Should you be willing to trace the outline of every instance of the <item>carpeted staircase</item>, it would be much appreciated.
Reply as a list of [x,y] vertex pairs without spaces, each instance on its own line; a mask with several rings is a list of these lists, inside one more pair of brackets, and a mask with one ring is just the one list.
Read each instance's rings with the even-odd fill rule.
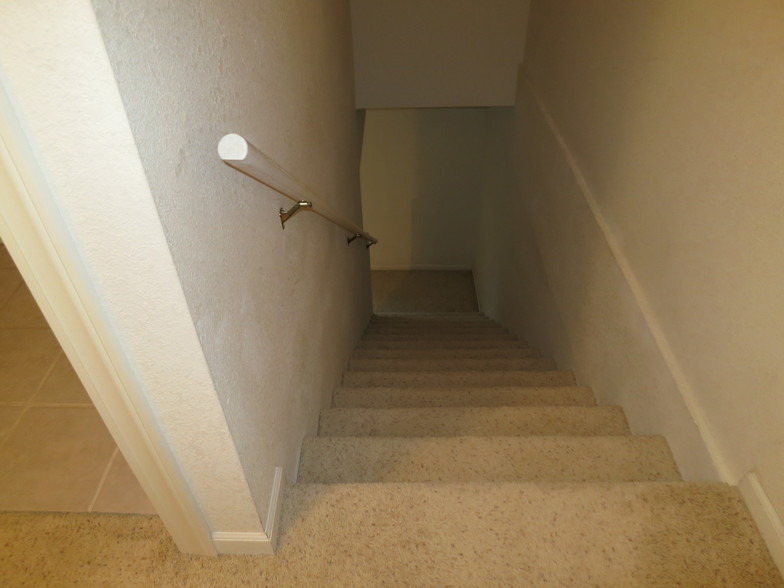
[[683,483],[662,438],[631,436],[621,409],[595,406],[591,389],[575,386],[573,378],[478,314],[467,315],[375,317],[333,399],[333,408],[323,412],[319,437],[305,440],[298,483],[287,489],[278,551],[274,557],[223,556],[209,559],[179,553],[157,516],[56,513],[0,513],[0,586],[177,586],[200,587],[269,586],[298,588],[349,587],[559,587],[784,586],[736,489],[727,485]]
[[781,579],[736,489],[719,483],[683,483],[666,441],[660,436],[632,435],[620,407],[597,407],[590,387],[577,386],[574,377],[479,313],[374,316],[333,398],[332,407],[322,412],[318,436],[304,440],[297,484],[289,489],[283,516],[280,557],[301,555],[329,565],[314,564],[312,580],[323,585],[531,586],[782,586]]

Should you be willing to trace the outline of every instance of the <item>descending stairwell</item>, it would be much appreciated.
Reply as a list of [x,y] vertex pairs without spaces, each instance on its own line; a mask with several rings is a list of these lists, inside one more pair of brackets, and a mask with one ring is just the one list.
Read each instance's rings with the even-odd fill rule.
[[320,585],[555,586],[784,586],[735,488],[719,483],[684,483],[663,437],[632,435],[620,407],[597,407],[590,388],[576,385],[573,374],[561,370],[481,314],[374,316],[339,388],[334,391],[332,407],[322,412],[318,436],[304,440],[298,483],[289,489],[283,520],[282,554],[300,551],[331,565],[313,574],[315,585]]

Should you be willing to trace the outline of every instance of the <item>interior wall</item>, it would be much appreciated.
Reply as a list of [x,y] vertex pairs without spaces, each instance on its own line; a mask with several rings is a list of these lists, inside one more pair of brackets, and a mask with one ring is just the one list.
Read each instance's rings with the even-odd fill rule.
[[473,262],[476,239],[476,224],[484,147],[489,109],[400,109],[400,110],[367,110],[361,168],[362,202],[366,229],[379,239],[379,243],[370,249],[372,269],[469,269]]
[[357,108],[397,108],[507,106],[514,104],[517,64],[521,63],[525,44],[520,32],[525,30],[529,0],[426,0],[351,0]]
[[326,205],[361,224],[358,172],[360,136],[354,107],[350,20],[348,0],[239,0],[231,3],[128,0],[94,0],[95,9],[138,149],[204,353],[260,514],[266,515],[275,467],[281,464],[289,481],[295,481],[302,437],[316,432],[319,410],[327,404],[371,311],[368,254],[359,242],[347,248],[345,232],[314,214],[301,214],[282,228],[276,211],[290,201],[221,163],[216,144],[225,133],[238,132],[321,196]]
[[[25,170],[26,189],[42,194],[35,213],[47,220],[49,232],[38,245],[59,259],[68,273],[60,282],[77,288],[78,306],[90,315],[70,318],[56,334],[104,419],[112,414],[106,405],[126,402],[122,416],[144,432],[156,431],[151,443],[180,470],[211,531],[261,532],[260,522],[199,342],[153,201],[90,2],[86,0],[33,0],[0,5],[0,76],[4,130],[14,121],[21,131],[1,137],[9,153],[31,153],[14,160],[15,167]],[[125,421],[106,423],[166,525],[183,524],[158,484],[172,471],[148,472],[152,459],[127,437],[116,435],[131,429]],[[37,295],[43,283],[51,285],[52,277],[35,273],[48,263],[38,249],[15,251],[15,260]],[[101,359],[114,370],[109,373],[86,373],[85,358],[74,354],[86,347],[99,349],[110,357]],[[89,320],[98,340],[77,344],[83,333],[63,332],[66,325]],[[100,384],[124,390],[127,396],[106,398]],[[18,223],[9,226],[9,244],[21,242]],[[46,292],[36,300],[47,310]],[[160,460],[151,468],[165,469]],[[26,233],[24,241],[38,240]]]
[[[781,187],[783,183],[781,99],[784,94],[784,4],[771,0],[740,4],[731,0],[641,3],[589,0],[535,0],[532,5],[524,71],[519,93],[515,126],[520,204],[512,216],[484,222],[483,237],[513,222],[522,228],[519,235],[490,240],[477,259],[482,306],[555,355],[563,367],[575,369],[579,379],[594,386],[601,401],[626,405],[634,431],[666,433],[684,475],[691,479],[721,478],[734,484],[750,473],[760,481],[759,503],[768,499],[780,518],[784,510],[784,397],[783,393],[784,317],[780,310],[784,279]],[[491,190],[487,208],[497,207]],[[501,250],[515,253],[499,259]]]

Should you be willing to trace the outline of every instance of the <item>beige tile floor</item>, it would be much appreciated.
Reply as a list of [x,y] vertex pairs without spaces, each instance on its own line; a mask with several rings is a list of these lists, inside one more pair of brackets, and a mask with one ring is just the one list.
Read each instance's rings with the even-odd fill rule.
[[153,513],[153,508],[112,439],[82,385],[47,324],[4,246],[0,245],[0,510]]

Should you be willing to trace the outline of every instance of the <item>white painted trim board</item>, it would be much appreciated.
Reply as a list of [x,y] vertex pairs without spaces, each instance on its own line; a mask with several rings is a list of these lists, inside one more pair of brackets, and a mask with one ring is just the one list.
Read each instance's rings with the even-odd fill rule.
[[226,554],[259,555],[274,555],[280,530],[280,521],[286,481],[282,466],[277,466],[275,472],[267,517],[267,528],[262,532],[212,532],[212,538],[213,542],[219,553]]
[[778,569],[784,574],[784,526],[774,507],[763,488],[756,473],[750,471],[738,482],[738,488],[765,542]]

